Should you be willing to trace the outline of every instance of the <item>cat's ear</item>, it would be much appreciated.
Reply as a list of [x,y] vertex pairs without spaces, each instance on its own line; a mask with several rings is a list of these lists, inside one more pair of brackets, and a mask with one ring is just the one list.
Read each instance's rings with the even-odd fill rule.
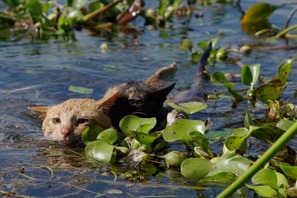
[[34,107],[29,107],[27,108],[35,112],[36,114],[37,112],[38,117],[43,120],[45,118],[47,111],[49,107],[50,106],[38,106]]
[[165,101],[167,96],[174,87],[175,85],[175,83],[172,84],[168,86],[157,90],[151,93],[153,97],[157,98],[161,100],[163,102]]
[[117,99],[120,94],[120,90],[116,90],[114,93],[103,96],[105,97],[96,102],[98,103],[100,108],[107,114],[108,113],[110,108],[114,103]]

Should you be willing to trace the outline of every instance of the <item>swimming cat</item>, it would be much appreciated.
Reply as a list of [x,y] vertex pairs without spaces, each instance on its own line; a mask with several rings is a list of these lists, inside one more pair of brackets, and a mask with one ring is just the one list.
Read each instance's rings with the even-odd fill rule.
[[176,64],[174,63],[169,66],[164,67],[159,70],[147,80],[144,82],[136,82],[132,81],[118,85],[108,89],[102,99],[98,101],[91,99],[70,99],[57,105],[36,107],[28,107],[37,113],[42,120],[42,129],[46,138],[53,140],[74,140],[79,139],[85,128],[93,124],[97,124],[104,128],[108,128],[112,126],[119,128],[118,123],[125,115],[134,114],[144,117],[160,117],[162,111],[163,103],[169,93],[173,88],[174,84],[167,87],[161,88],[159,86],[168,73],[173,73],[176,69]]
[[93,124],[97,124],[104,128],[108,128],[111,127],[111,121],[108,115],[109,110],[112,105],[120,94],[119,90],[115,92],[106,97],[104,97],[98,101],[92,99],[86,98],[77,98],[71,99],[56,105],[50,106],[28,107],[37,113],[42,121],[42,129],[44,133],[45,138],[53,140],[70,140],[70,141],[78,139],[87,127]]

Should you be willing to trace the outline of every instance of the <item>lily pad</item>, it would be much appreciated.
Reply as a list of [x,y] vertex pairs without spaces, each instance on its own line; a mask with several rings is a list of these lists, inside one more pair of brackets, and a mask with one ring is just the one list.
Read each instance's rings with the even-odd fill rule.
[[156,124],[156,118],[143,118],[133,115],[127,115],[129,116],[125,116],[120,122],[119,125],[121,129],[125,134],[127,136],[135,136],[135,132],[141,132],[147,134],[153,129]]
[[212,168],[213,164],[208,160],[203,158],[190,158],[185,160],[184,160],[181,165],[181,174],[186,178],[190,180],[198,180],[204,177],[209,173]]
[[106,142],[102,140],[96,140],[98,141],[89,142],[86,146],[85,150],[85,154],[87,158],[94,159],[100,161],[106,162],[110,162],[112,158],[113,152],[113,151],[115,147]]

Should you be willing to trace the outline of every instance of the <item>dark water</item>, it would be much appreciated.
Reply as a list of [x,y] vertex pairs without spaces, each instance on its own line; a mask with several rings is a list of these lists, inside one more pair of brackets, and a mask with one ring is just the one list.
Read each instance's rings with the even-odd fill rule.
[[[266,42],[243,32],[240,26],[240,12],[231,5],[223,4],[213,4],[198,9],[203,13],[203,18],[174,19],[165,30],[151,30],[147,27],[143,27],[143,21],[140,17],[133,23],[139,31],[137,38],[129,34],[119,33],[111,39],[93,36],[86,30],[76,32],[76,41],[71,42],[55,40],[40,41],[23,38],[14,38],[0,41],[0,168],[0,190],[28,196],[45,197],[53,196],[60,197],[94,197],[101,194],[110,197],[123,197],[156,196],[171,195],[177,197],[195,197],[200,193],[212,197],[220,191],[220,187],[214,188],[210,187],[198,188],[191,184],[185,184],[179,177],[175,178],[173,172],[165,172],[162,177],[150,177],[148,183],[131,182],[118,178],[115,182],[113,176],[101,174],[95,166],[85,161],[81,150],[70,149],[62,144],[42,140],[42,134],[39,121],[33,118],[32,113],[26,107],[32,105],[48,105],[55,104],[73,97],[88,97],[99,99],[110,86],[130,80],[143,81],[161,67],[177,62],[178,70],[173,79],[176,83],[176,89],[171,96],[179,95],[180,90],[189,88],[195,79],[197,67],[191,60],[191,52],[178,49],[183,39],[188,38],[193,42],[195,50],[197,43],[209,38],[220,37],[217,46],[237,47],[246,44]],[[216,104],[209,102],[210,107],[203,116],[208,117],[212,115],[217,116],[209,118],[216,120],[215,130],[227,125],[238,125],[242,120],[246,109],[252,112],[262,108],[260,104],[254,108],[243,102],[235,110],[231,106],[230,99],[221,99]],[[248,64],[261,63],[261,74],[271,79],[278,70],[278,65],[283,60],[297,55],[295,50],[288,51],[279,50],[275,51],[255,51],[248,56],[238,55],[243,63]],[[282,96],[286,101],[295,102],[293,93],[296,88],[296,64],[292,70],[287,89]],[[269,20],[281,28],[293,6],[287,6],[275,12]],[[210,72],[217,71],[239,74],[241,69],[232,63],[218,62],[215,66],[210,68]],[[93,89],[92,94],[83,94],[72,92],[67,89],[72,85]],[[242,1],[242,6],[244,10],[257,1]],[[106,43],[110,46],[107,52],[103,53],[100,48],[101,43]],[[285,41],[277,40],[273,45],[285,45]],[[154,7],[157,3],[148,1],[146,7]],[[239,82],[237,87],[247,89]],[[297,23],[296,17],[290,24]],[[278,4],[277,0],[268,2]]]

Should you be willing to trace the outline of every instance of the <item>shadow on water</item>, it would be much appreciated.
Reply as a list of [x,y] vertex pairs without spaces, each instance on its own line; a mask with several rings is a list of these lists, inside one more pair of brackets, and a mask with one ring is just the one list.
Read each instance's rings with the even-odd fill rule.
[[[107,197],[171,196],[178,197],[195,197],[201,193],[206,196],[212,197],[222,190],[224,186],[211,187],[206,184],[195,184],[186,182],[174,169],[166,171],[162,174],[150,177],[145,183],[128,181],[114,176],[110,168],[103,168],[85,159],[83,148],[49,141],[43,139],[40,123],[27,108],[28,106],[47,105],[55,104],[70,98],[79,97],[87,97],[98,99],[103,96],[105,90],[110,86],[130,80],[142,81],[161,67],[177,61],[178,70],[174,78],[176,85],[171,97],[190,87],[196,76],[196,64],[192,64],[190,51],[183,51],[178,48],[183,38],[188,37],[195,43],[214,37],[224,33],[219,44],[223,46],[237,46],[249,41],[257,41],[240,31],[240,13],[230,5],[225,4],[215,4],[204,7],[204,18],[186,21],[177,21],[170,29],[158,30],[144,30],[140,36],[138,45],[133,44],[131,36],[121,34],[109,41],[104,38],[92,36],[85,30],[76,32],[77,41],[73,42],[49,41],[12,40],[0,42],[0,168],[0,194],[9,197],[25,196],[42,197],[93,197],[103,195]],[[216,102],[210,101],[208,109],[198,114],[193,115],[194,118],[214,121],[214,129],[230,128],[242,126],[242,122],[246,109],[252,112],[257,111],[257,116],[263,116],[264,110],[260,107],[252,107],[248,104],[239,104],[235,109],[230,106],[230,97]],[[274,52],[261,51],[242,58],[246,64],[261,63],[264,75],[271,77],[277,70],[277,65],[284,59],[297,54],[282,51]],[[235,73],[240,73],[240,68],[234,65],[226,63],[218,63],[209,70],[214,71],[218,68],[223,72],[231,70]],[[283,97],[290,101],[294,101],[295,97],[291,97],[296,80],[292,79]],[[92,89],[92,93],[84,94],[69,91],[70,85],[83,87]],[[110,49],[105,53],[101,53],[99,45],[107,41]],[[245,9],[255,1],[243,4]],[[278,13],[282,17],[286,17],[286,13]],[[296,75],[296,71],[292,71],[292,75]],[[214,149],[219,143],[213,145]]]

